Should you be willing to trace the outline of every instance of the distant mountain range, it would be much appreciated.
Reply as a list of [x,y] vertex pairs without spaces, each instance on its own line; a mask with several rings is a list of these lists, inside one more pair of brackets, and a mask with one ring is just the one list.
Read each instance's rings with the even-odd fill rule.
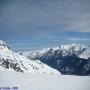
[[27,52],[24,52],[18,53],[25,56],[30,59],[37,60],[37,59],[51,67],[56,69],[62,73],[62,74],[75,75],[90,75],[90,47],[85,45],[77,44],[72,44],[68,45],[62,45],[58,47],[52,48],[48,48],[36,50],[31,51]]
[[60,72],[55,69],[54,69],[38,60],[35,61],[27,58],[25,56],[19,55],[19,54],[12,51],[7,45],[4,41],[0,40],[0,71],[15,71],[24,73],[25,72],[32,73],[47,74],[60,74]]
[[30,51],[26,52],[17,52],[17,53],[11,50],[4,41],[0,40],[0,70],[3,71],[15,71],[24,73],[25,72],[31,73],[48,74],[55,74],[72,75],[78,75],[85,76],[90,75],[90,47],[85,45],[77,44],[61,45],[59,47],[51,48],[47,48],[35,50]]

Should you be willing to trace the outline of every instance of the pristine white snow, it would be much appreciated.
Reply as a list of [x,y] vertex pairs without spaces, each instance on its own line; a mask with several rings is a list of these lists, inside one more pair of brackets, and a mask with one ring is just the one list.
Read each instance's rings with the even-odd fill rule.
[[42,74],[44,75],[36,74],[25,73],[11,72],[1,72],[0,70],[0,87],[10,87],[10,88],[14,87],[18,87],[18,90],[90,90],[90,77],[88,76],[76,76],[60,75],[48,75]]
[[9,67],[9,69],[7,69],[1,65],[4,65],[2,64],[3,60],[7,60],[8,59],[10,63],[14,63],[14,64],[18,63],[18,64],[22,71],[23,70],[25,72],[35,73],[46,74],[60,74],[60,72],[55,69],[52,68],[45,64],[44,64],[41,62],[37,60],[35,61],[28,59],[24,56],[20,55],[19,54],[14,52],[8,48],[8,47],[4,41],[0,41],[0,70],[13,71],[13,68]]
[[39,56],[39,57],[43,55],[45,52],[46,54],[48,50],[49,51],[51,49],[52,49],[54,53],[55,50],[60,50],[61,51],[62,49],[63,55],[64,56],[65,56],[69,54],[69,53],[72,54],[74,53],[75,54],[79,57],[81,58],[88,59],[90,56],[90,47],[84,45],[78,44],[70,44],[66,45],[62,45],[58,47],[51,48],[47,48],[36,50],[34,50],[26,52],[22,52],[23,55],[30,58],[30,57],[33,58]]

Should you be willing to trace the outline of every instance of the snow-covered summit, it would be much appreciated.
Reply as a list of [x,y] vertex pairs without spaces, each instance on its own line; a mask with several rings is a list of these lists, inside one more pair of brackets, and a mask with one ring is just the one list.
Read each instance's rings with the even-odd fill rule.
[[49,53],[53,53],[52,54],[56,52],[57,50],[58,52],[59,53],[63,55],[61,56],[65,56],[69,55],[70,56],[74,54],[81,58],[83,58],[88,59],[90,56],[90,47],[88,46],[83,45],[79,44],[78,44],[72,43],[74,44],[62,45],[58,46],[60,47],[46,48],[42,49],[34,50],[27,52],[22,52],[20,53],[27,57],[31,58],[38,57],[39,55],[39,57],[49,52]]
[[38,61],[34,61],[30,59],[28,59],[24,56],[22,55],[18,55],[20,54],[16,53],[9,49],[4,41],[0,40],[0,70],[12,71],[25,72],[35,73],[46,74],[59,74],[61,73],[56,70],[52,68],[45,64],[44,64],[41,62],[37,60]]
[[7,47],[7,44],[2,40],[0,40],[0,47]]
[[58,47],[50,48],[36,50],[28,52],[25,52],[19,53],[25,56],[30,59],[37,60],[37,59],[50,66],[58,70],[63,74],[78,75],[90,75],[90,47],[88,46],[83,45],[79,44],[71,44],[67,45],[62,45]]

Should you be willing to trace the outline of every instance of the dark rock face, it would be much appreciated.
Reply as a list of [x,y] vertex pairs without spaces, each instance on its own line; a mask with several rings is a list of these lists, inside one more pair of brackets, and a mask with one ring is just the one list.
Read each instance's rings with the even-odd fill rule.
[[83,76],[81,75],[87,76],[85,75],[90,75],[90,58],[86,59],[79,58],[78,56],[74,54],[69,54],[68,52],[68,55],[64,56],[62,55],[62,51],[59,51],[57,50],[53,52],[53,51],[51,48],[49,51],[45,53],[41,56],[38,56],[31,59],[37,60],[35,59],[37,59],[50,66],[56,69],[62,73],[62,74],[75,75],[80,75]]
[[1,66],[7,69],[11,68],[15,70],[15,71],[22,72],[24,71],[21,69],[19,64],[14,62],[14,61],[9,59],[3,60],[5,59],[0,59],[0,66]]

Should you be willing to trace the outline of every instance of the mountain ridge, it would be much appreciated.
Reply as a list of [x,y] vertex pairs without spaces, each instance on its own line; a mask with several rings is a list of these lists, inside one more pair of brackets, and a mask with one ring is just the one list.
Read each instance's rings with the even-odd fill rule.
[[58,70],[63,74],[78,75],[89,75],[90,73],[90,47],[84,45],[76,44],[72,44],[68,45],[62,45],[58,47],[52,48],[41,49],[28,52],[21,52],[20,54],[24,55],[25,56],[30,59],[36,60],[37,59],[46,64]]
[[24,72],[34,73],[47,74],[59,74],[61,73],[56,70],[43,63],[39,61],[38,60],[34,61],[25,57],[26,56],[20,55],[19,54],[12,51],[7,45],[4,41],[0,40],[0,70],[12,71],[15,70],[13,71]]

